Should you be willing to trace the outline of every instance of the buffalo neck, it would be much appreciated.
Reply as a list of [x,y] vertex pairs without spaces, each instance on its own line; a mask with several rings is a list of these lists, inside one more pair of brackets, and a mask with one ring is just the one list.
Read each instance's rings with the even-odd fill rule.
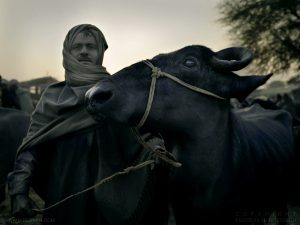
[[[203,194],[201,203],[206,206],[216,207],[210,204],[214,202],[219,202],[212,199],[218,198],[222,202],[222,196],[217,196],[214,191],[219,188],[223,188],[226,189],[228,184],[224,184],[224,180],[228,181],[228,177],[224,178],[224,174],[230,174],[225,171],[231,169],[230,162],[229,150],[230,140],[230,134],[228,133],[230,121],[230,105],[224,102],[220,104],[210,104],[209,106],[196,108],[196,106],[191,110],[189,115],[182,124],[185,124],[180,129],[167,132],[162,134],[165,140],[167,149],[172,149],[172,152],[178,161],[182,163],[182,167],[174,171],[174,181],[177,185],[182,186],[183,191],[192,194],[199,186],[203,190]],[[225,192],[217,192],[221,193]]]

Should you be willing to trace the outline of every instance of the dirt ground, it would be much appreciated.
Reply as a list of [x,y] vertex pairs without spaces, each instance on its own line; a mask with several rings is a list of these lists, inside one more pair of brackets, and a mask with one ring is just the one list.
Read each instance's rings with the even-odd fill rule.
[[[10,213],[10,200],[8,196],[6,196],[6,200],[2,203],[0,205],[0,225],[16,225],[14,224],[21,225],[41,225],[42,220],[42,216],[38,215],[34,218],[27,220],[18,220],[12,217]],[[300,225],[300,206],[294,206],[290,205],[289,210],[289,212],[288,217],[289,215],[288,224],[286,225]],[[30,197],[35,201],[38,206],[38,207],[43,208],[43,202],[31,189],[30,193]],[[272,215],[268,224],[269,225],[277,225],[276,216]],[[172,216],[168,224],[169,225],[175,225],[175,222],[173,217]]]

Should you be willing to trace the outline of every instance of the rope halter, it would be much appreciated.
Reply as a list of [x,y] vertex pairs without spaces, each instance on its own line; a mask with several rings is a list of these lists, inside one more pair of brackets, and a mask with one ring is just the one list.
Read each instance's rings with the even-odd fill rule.
[[211,92],[206,90],[189,84],[170,74],[162,71],[161,70],[160,68],[156,67],[148,60],[141,61],[144,63],[149,67],[150,67],[152,71],[151,76],[152,77],[149,94],[147,106],[142,118],[141,119],[137,126],[137,128],[139,128],[143,126],[146,121],[151,109],[152,104],[153,102],[154,94],[156,86],[156,80],[159,78],[164,77],[168,78],[181,85],[193,91],[207,95],[218,99],[225,100],[227,99],[225,98],[224,98]]

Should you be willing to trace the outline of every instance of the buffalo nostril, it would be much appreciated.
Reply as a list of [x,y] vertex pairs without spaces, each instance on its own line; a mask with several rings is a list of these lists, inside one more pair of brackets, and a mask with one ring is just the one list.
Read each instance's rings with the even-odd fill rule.
[[94,94],[91,101],[92,106],[94,106],[98,104],[102,104],[109,100],[113,95],[113,92],[109,90],[106,91],[102,90],[103,91],[99,91],[95,93]]

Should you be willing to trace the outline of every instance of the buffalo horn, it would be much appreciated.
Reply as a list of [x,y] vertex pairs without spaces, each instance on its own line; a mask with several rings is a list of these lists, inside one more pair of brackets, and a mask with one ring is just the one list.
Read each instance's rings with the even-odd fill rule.
[[272,72],[271,74],[259,76],[255,75],[256,76],[238,76],[238,78],[234,83],[232,88],[231,86],[231,92],[230,97],[232,97],[236,98],[241,101],[243,100],[252,92],[257,88],[265,83],[272,75]]

